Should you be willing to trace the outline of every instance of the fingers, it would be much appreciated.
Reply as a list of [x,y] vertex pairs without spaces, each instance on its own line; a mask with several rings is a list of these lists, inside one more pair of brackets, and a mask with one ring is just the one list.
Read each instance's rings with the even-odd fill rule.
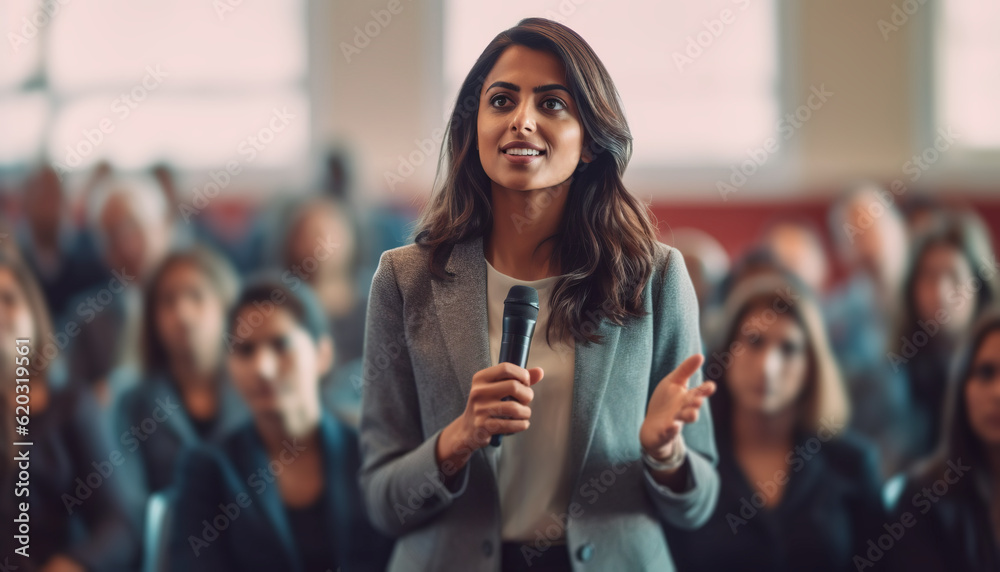
[[485,421],[484,428],[492,435],[506,435],[518,433],[525,431],[530,427],[530,421],[526,420],[508,420],[496,418],[491,418]]
[[507,362],[503,362],[480,371],[475,374],[481,382],[493,382],[511,379],[515,379],[526,385],[530,385],[530,375],[529,371],[512,363]]
[[533,385],[542,379],[544,375],[544,370],[540,367],[536,367],[529,370],[528,371],[530,375],[530,380],[529,385]]
[[518,402],[527,405],[533,400],[534,390],[528,386],[516,380],[506,380],[490,383],[474,385],[470,392],[470,401],[481,403],[488,403],[498,401],[506,397],[510,397]]
[[485,403],[476,407],[476,414],[486,418],[506,418],[518,420],[529,420],[532,412],[531,408],[516,401],[499,401],[492,403]]
[[694,354],[686,359],[665,377],[661,382],[667,382],[686,387],[689,378],[695,374],[704,362],[704,357],[700,354]]
[[706,381],[688,392],[692,395],[703,398],[707,398],[715,393],[717,389],[717,385],[712,381]]

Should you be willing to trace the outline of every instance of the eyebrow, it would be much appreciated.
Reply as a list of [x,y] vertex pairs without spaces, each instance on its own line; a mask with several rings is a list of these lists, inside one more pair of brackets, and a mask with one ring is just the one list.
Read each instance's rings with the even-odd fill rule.
[[[547,84],[533,88],[533,93],[539,93],[547,91],[560,90],[570,93],[570,90],[566,87],[560,84]],[[520,87],[512,83],[501,81],[497,81],[490,85],[487,91],[496,87],[507,89],[516,92],[520,92]]]

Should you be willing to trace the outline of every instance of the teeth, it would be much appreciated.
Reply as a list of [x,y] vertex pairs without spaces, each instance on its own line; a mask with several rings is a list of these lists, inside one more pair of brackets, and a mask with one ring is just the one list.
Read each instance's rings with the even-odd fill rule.
[[510,148],[505,151],[506,154],[515,155],[529,155],[536,156],[541,154],[541,152],[536,150],[523,148]]

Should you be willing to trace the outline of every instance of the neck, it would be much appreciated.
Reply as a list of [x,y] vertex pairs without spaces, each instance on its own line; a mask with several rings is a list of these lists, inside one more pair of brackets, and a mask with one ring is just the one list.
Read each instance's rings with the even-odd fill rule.
[[287,446],[287,443],[296,443],[310,449],[318,439],[318,431],[321,415],[320,409],[309,404],[294,412],[281,412],[259,416],[256,420],[257,428],[268,451],[279,451]]
[[771,414],[735,407],[733,414],[733,441],[735,445],[752,448],[791,448],[796,419],[796,412],[794,408],[790,407],[778,413]]
[[216,377],[217,369],[217,359],[206,360],[201,364],[194,357],[185,359],[174,359],[170,366],[170,370],[179,387],[184,390],[195,389],[217,389]]
[[552,254],[556,244],[555,240],[546,240],[558,233],[562,218],[571,179],[553,187],[524,191],[512,191],[493,182],[491,192],[492,217],[493,221],[491,232],[484,242],[484,255],[491,265],[500,272],[520,280],[530,281],[558,275],[560,271],[552,262]]

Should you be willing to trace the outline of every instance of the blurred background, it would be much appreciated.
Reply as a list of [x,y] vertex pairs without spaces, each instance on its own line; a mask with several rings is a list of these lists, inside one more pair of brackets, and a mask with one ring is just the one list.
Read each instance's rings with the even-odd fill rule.
[[[228,426],[218,384],[202,396],[196,383],[177,379],[221,372],[221,354],[194,356],[204,312],[177,326],[153,324],[171,265],[200,269],[225,310],[226,290],[212,269],[225,266],[235,280],[266,270],[290,272],[313,287],[335,341],[335,365],[320,386],[324,408],[348,429],[356,428],[366,299],[381,251],[407,243],[413,221],[431,195],[446,121],[465,74],[492,37],[528,15],[565,23],[589,41],[617,84],[634,138],[634,153],[624,182],[656,215],[661,240],[682,250],[699,297],[706,348],[713,347],[712,333],[736,318],[724,304],[741,280],[763,267],[789,274],[814,296],[855,412],[851,426],[877,446],[881,479],[901,474],[931,452],[941,433],[944,380],[963,335],[994,300],[996,289],[994,249],[1000,230],[1000,3],[968,0],[702,1],[541,0],[494,3],[458,0],[252,1],[0,0],[0,248],[10,269],[23,265],[31,275],[18,287],[40,293],[48,317],[34,313],[41,353],[52,388],[76,387],[72,404],[92,398],[94,411],[107,411],[109,447],[122,447],[132,413],[138,423],[150,414],[137,391],[160,374],[193,418],[171,447],[203,441]],[[145,461],[146,488],[122,492],[124,512],[149,522],[147,497],[171,484],[150,478],[154,468],[174,469],[174,453]],[[922,325],[942,312],[955,319],[915,359],[906,348]],[[89,467],[89,457],[65,472],[70,477]],[[161,350],[140,347],[160,338]],[[157,551],[147,535],[146,556]]]

